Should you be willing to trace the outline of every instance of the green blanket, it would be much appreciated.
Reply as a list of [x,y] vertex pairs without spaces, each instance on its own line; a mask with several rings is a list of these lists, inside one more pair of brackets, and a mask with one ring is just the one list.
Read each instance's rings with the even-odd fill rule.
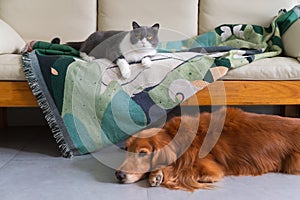
[[260,59],[280,55],[283,51],[281,36],[299,17],[299,6],[287,12],[283,10],[272,22],[269,27],[246,24],[230,24],[219,26],[212,31],[186,40],[160,43],[158,50],[159,54],[152,58],[153,65],[149,68],[145,68],[139,63],[131,63],[132,76],[128,79],[122,79],[118,67],[105,59],[99,59],[92,62],[85,62],[78,58],[78,51],[64,45],[50,44],[46,42],[36,42],[33,47],[34,51],[25,53],[23,57],[24,69],[29,84],[38,101],[40,106],[61,150],[63,156],[68,157],[94,152],[107,145],[118,143],[138,131],[161,119],[172,109],[209,84],[224,76],[228,70],[245,65]]

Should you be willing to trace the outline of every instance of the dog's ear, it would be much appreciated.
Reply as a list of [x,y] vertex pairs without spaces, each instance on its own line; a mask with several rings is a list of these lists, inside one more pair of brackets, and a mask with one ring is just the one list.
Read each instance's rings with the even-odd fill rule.
[[153,137],[151,143],[153,152],[152,153],[152,168],[157,168],[159,167],[168,165],[176,161],[177,157],[176,149],[174,148],[174,144],[170,141],[172,141],[172,137],[169,136],[166,130],[163,129]]
[[167,145],[160,149],[155,149],[153,153],[152,162],[152,170],[158,168],[162,166],[166,166],[171,164],[175,162],[177,158],[177,157],[176,153],[174,149],[172,149],[171,145]]
[[163,147],[164,148],[156,149],[155,149],[153,153],[153,157],[152,162],[153,166],[162,165],[168,165],[176,161],[177,157],[176,150],[175,150],[173,145],[172,144],[168,144]]
[[189,147],[192,143],[198,131],[199,121],[199,117],[185,116],[178,116],[180,117],[175,117],[171,119],[164,125],[163,129],[155,135],[152,139],[152,145],[154,150],[153,155],[153,166],[166,165],[173,163],[177,160],[177,157],[181,156]]
[[172,137],[174,137],[177,133],[181,123],[181,116],[177,116],[172,118],[166,122],[163,128],[167,133],[169,135]]

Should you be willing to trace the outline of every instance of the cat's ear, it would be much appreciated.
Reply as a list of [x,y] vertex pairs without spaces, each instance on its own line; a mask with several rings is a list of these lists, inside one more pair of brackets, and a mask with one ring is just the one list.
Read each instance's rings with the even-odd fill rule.
[[132,24],[133,29],[141,28],[140,27],[140,26],[137,22],[133,21]]
[[155,29],[158,30],[160,25],[157,23],[153,25],[153,26],[151,27]]

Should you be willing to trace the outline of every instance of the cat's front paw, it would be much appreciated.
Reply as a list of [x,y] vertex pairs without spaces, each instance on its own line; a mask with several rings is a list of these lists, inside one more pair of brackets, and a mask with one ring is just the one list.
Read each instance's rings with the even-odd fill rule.
[[117,62],[117,64],[119,67],[122,77],[126,79],[130,78],[131,74],[130,66],[126,60],[124,59],[118,59]]
[[143,58],[141,62],[144,67],[148,68],[152,65],[152,61],[151,61],[150,57],[146,57],[144,58]]
[[130,78],[131,74],[131,70],[129,69],[127,70],[125,70],[121,71],[122,77],[126,79]]

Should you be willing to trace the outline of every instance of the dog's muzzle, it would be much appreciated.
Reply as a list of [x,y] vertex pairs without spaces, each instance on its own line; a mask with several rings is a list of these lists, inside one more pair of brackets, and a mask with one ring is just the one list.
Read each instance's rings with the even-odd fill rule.
[[124,183],[126,179],[126,173],[120,170],[117,170],[115,173],[116,178],[117,178],[120,183]]

